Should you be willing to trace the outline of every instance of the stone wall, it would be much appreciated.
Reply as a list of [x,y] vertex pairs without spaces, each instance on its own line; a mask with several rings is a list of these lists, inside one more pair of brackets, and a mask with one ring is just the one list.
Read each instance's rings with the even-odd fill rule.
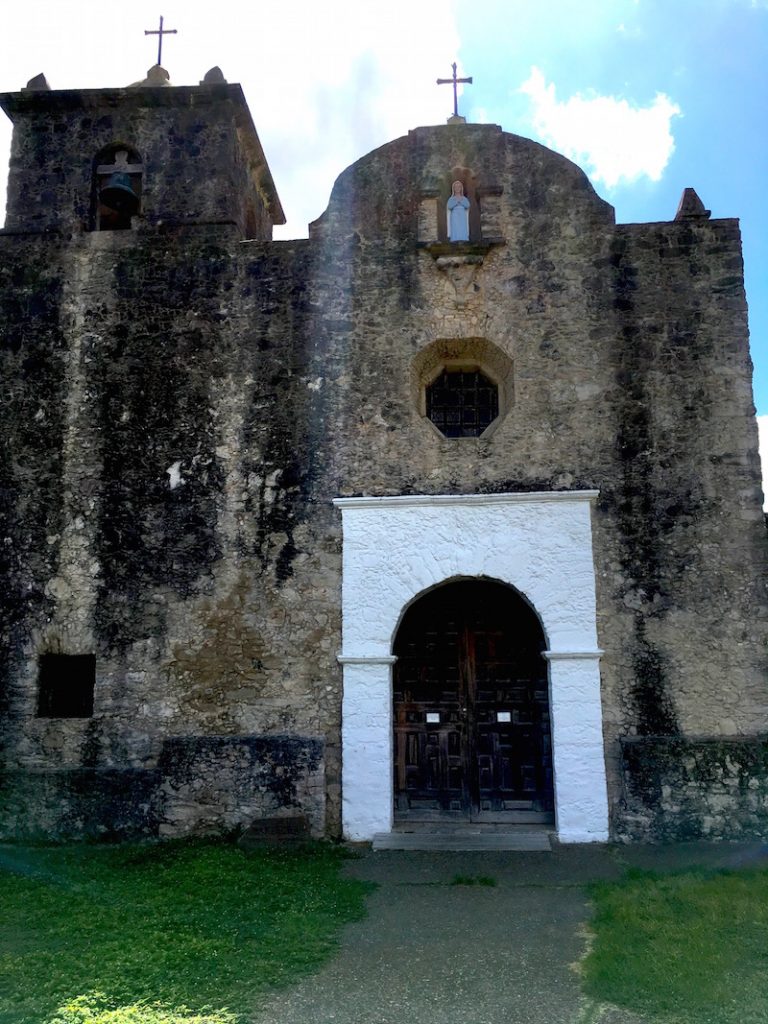
[[87,839],[108,841],[155,838],[180,838],[191,835],[227,835],[243,831],[255,821],[298,815],[306,819],[310,833],[318,838],[325,833],[325,777],[322,741],[292,735],[260,737],[173,737],[164,741],[157,768],[119,768],[93,767],[7,770],[0,773],[0,816],[3,837],[16,840]]
[[325,831],[325,784],[322,742],[293,735],[266,737],[209,737],[173,738],[164,743],[159,763],[161,779],[158,804],[159,834],[163,837],[206,834],[222,834],[244,829],[255,820],[300,814],[306,818],[313,836],[322,836]]
[[87,839],[109,841],[152,838],[158,836],[157,793],[159,773],[152,769],[79,768],[64,770],[49,767],[44,770],[8,769],[0,772],[0,818],[4,840],[25,841]]
[[[612,804],[619,817],[620,736],[660,734],[748,735],[765,730],[768,674],[766,651],[766,555],[738,223],[732,220],[618,226],[575,167],[528,141],[498,134],[489,126],[454,130],[419,130],[361,161],[342,176],[313,235],[332,257],[334,242],[357,246],[352,272],[331,262],[328,271],[351,281],[333,300],[360,343],[357,350],[342,346],[353,365],[335,378],[337,389],[348,389],[344,434],[332,437],[336,459],[346,455],[339,494],[512,492],[577,488],[600,490],[594,520],[606,755]],[[514,384],[499,422],[479,440],[438,437],[401,383],[429,346],[466,342],[466,355],[475,356],[478,338],[490,340],[514,365]],[[468,166],[502,188],[496,224],[505,243],[471,250],[465,266],[442,268],[426,237],[414,245],[417,224],[406,202],[390,217],[416,164],[424,187],[436,184],[438,168]],[[375,196],[363,211],[360,196]]]
[[[240,229],[211,225],[75,234],[70,238],[0,236],[0,368],[8,389],[0,410],[4,583],[4,763],[25,772],[158,770],[174,736],[195,747],[209,776],[218,750],[224,764],[245,765],[264,737],[291,737],[302,806],[333,835],[340,824],[341,612],[341,522],[331,500],[338,496],[598,490],[593,531],[608,791],[616,834],[624,829],[622,737],[752,736],[766,731],[766,551],[737,222],[730,220],[618,226],[580,171],[562,157],[490,125],[418,129],[346,170],[308,241],[240,243]],[[449,351],[505,370],[501,417],[482,438],[447,439],[425,417],[420,395],[424,354]],[[47,652],[97,655],[93,719],[47,719],[36,716],[38,656]],[[453,173],[466,173],[493,229],[445,264],[422,207]],[[199,813],[187,783],[173,791],[174,827],[212,827],[266,807],[231,784],[238,799],[201,792]],[[315,789],[320,768],[307,752],[310,741],[322,746],[325,798]]]
[[622,744],[623,789],[619,815],[616,820],[615,837],[625,841],[642,841],[650,837],[662,841],[710,840],[717,839],[735,840],[750,837],[768,838],[768,740],[764,735],[747,738],[712,739],[651,737],[627,739]]
[[[317,417],[305,345],[289,328],[297,314],[294,290],[283,290],[290,258],[301,264],[301,246],[241,249],[234,260],[226,231],[211,229],[172,240],[118,232],[85,235],[66,249],[66,283],[52,309],[48,271],[12,300],[52,318],[48,328],[28,317],[22,337],[9,333],[4,354],[14,400],[3,405],[3,428],[12,442],[6,467],[9,520],[5,531],[9,581],[22,597],[6,602],[13,641],[7,649],[5,759],[34,771],[157,767],[168,736],[311,736],[328,748],[324,767],[330,805],[338,807],[338,650],[339,529],[331,506],[313,501]],[[37,718],[37,658],[50,652],[97,654],[93,719]],[[27,267],[50,254],[49,242],[29,238],[23,245]],[[325,814],[325,797],[314,792],[313,822]],[[223,313],[231,301],[234,278],[239,308]],[[21,246],[16,238],[1,239],[13,251]]]

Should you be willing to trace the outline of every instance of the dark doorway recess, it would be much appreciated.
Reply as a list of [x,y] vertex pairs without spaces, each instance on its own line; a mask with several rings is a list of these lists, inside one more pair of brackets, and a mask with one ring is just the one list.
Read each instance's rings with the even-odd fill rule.
[[453,819],[513,823],[553,821],[554,810],[547,671],[544,634],[535,612],[515,590],[496,581],[471,579],[448,583],[424,595],[407,610],[397,634],[393,650],[398,659],[394,668],[395,818],[402,821]]

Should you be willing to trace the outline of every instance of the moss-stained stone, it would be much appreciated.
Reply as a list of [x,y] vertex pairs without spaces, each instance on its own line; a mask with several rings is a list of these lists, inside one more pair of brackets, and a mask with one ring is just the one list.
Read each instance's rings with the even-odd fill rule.
[[622,744],[624,776],[623,813],[616,831],[617,837],[629,841],[643,839],[649,835],[663,841],[683,841],[695,839],[739,839],[757,836],[768,839],[768,739],[764,736],[737,739],[644,737],[624,740]]
[[323,759],[322,742],[294,735],[278,735],[269,737],[224,737],[214,736],[170,739],[164,744],[159,764],[163,780],[158,800],[159,835],[212,833],[221,834],[244,828],[255,819],[303,814],[315,835],[322,835],[325,829]]
[[[17,121],[9,189],[9,231],[0,236],[0,359],[5,388],[0,413],[3,746],[14,813],[4,818],[3,834],[71,834],[78,815],[56,819],[57,793],[90,792],[83,833],[98,829],[99,793],[116,772],[150,773],[134,817],[103,811],[106,831],[182,833],[247,825],[246,817],[300,810],[320,833],[339,834],[342,524],[330,501],[336,496],[598,489],[593,528],[606,764],[615,835],[638,837],[670,835],[678,827],[661,778],[686,771],[685,829],[722,834],[726,815],[712,815],[713,778],[694,737],[709,736],[764,785],[750,750],[766,730],[766,551],[738,224],[734,219],[620,225],[577,167],[543,147],[485,124],[420,128],[365,157],[339,176],[327,210],[303,241],[269,242],[276,208],[230,86],[204,86],[150,102],[126,90],[2,99]],[[442,351],[476,362],[504,387],[503,414],[482,438],[442,438],[423,415],[424,375]],[[143,212],[131,231],[89,232],[93,155],[114,142],[116,132],[143,157]],[[37,658],[46,651],[97,655],[93,720],[36,718]],[[473,240],[472,261],[449,274],[428,246],[441,243],[440,206],[457,172],[467,181],[493,238]],[[763,814],[751,784],[728,786],[728,798],[746,824]],[[629,749],[658,754],[657,774]]]
[[157,837],[160,824],[154,806],[160,778],[157,770],[117,769],[101,768],[58,770],[50,768],[44,771],[8,771],[0,774],[0,811],[5,835],[24,841],[50,839],[73,840],[86,839],[108,841]]
[[0,614],[0,716],[13,719],[17,714],[29,713],[29,697],[16,684],[28,653],[29,632],[43,623],[52,610],[45,585],[56,570],[56,540],[62,528],[63,509],[61,480],[67,387],[65,373],[67,339],[62,317],[63,268],[58,247],[20,239],[8,239],[0,268],[0,377],[3,381],[0,414],[0,570],[4,591]]

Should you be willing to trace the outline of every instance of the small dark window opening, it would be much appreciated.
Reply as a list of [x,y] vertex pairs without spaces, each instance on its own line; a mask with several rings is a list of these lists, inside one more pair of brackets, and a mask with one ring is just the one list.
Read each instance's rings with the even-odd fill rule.
[[444,435],[451,438],[480,436],[496,418],[499,410],[497,385],[478,369],[446,369],[426,388],[426,415]]
[[79,718],[88,718],[93,716],[95,676],[95,655],[43,654],[39,662],[39,676],[38,717]]

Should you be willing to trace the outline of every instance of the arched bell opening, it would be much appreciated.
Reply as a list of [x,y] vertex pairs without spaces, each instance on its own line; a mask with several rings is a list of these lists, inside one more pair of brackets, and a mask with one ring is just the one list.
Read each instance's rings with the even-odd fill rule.
[[133,218],[140,214],[143,178],[143,167],[140,156],[136,150],[122,144],[114,144],[100,151],[94,159],[92,197],[92,229],[97,231],[108,230],[129,230],[132,226]]
[[547,645],[539,618],[529,603],[512,587],[494,580],[473,578],[450,581],[417,598],[405,612],[395,635],[393,688],[395,820],[428,821],[451,819],[506,823],[551,823],[554,819],[554,804],[548,673],[543,653]]

